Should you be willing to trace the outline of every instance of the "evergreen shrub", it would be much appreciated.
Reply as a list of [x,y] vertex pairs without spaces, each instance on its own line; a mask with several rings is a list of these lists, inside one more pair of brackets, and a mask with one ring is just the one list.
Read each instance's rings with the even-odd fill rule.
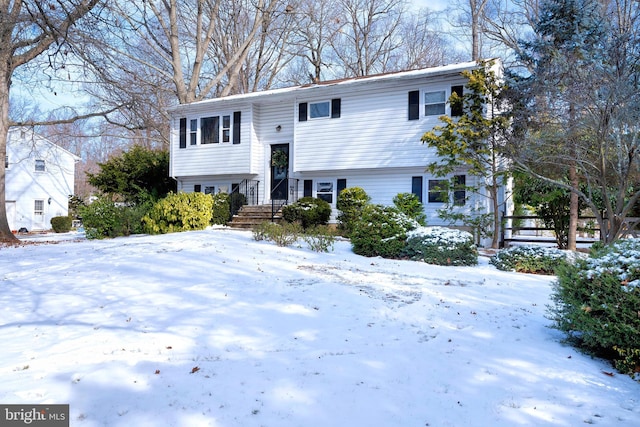
[[226,225],[230,221],[231,217],[231,196],[227,193],[218,193],[212,196],[213,200],[212,213],[211,224]]
[[418,196],[412,193],[399,193],[394,197],[393,202],[396,207],[403,213],[409,217],[412,218],[422,226],[426,226],[426,217],[423,204],[419,200]]
[[184,231],[204,229],[211,224],[214,203],[214,199],[211,195],[198,192],[186,193],[171,193],[166,197],[156,202],[146,215],[142,219],[145,231],[150,234],[161,234]]
[[354,253],[368,257],[379,256],[386,258],[396,258],[400,257],[407,238],[407,232],[418,227],[417,222],[404,214],[394,207],[373,204],[369,204],[364,207],[359,218],[355,223],[350,237]]
[[616,368],[640,381],[640,239],[630,239],[619,241],[593,252],[588,259],[578,259],[574,264],[564,263],[557,270],[558,279],[554,284],[552,296],[553,305],[549,309],[555,328],[567,333],[569,341],[590,353],[612,359]]
[[65,233],[70,231],[72,227],[72,217],[68,216],[58,216],[51,218],[51,225],[54,232],[59,233]]
[[95,239],[112,238],[145,232],[142,225],[142,219],[151,206],[150,202],[130,205],[124,204],[116,204],[107,197],[101,197],[90,204],[79,207],[79,213],[82,219],[82,223],[85,230],[85,236],[89,239]]
[[469,232],[442,227],[420,227],[407,233],[407,240],[403,255],[414,260],[421,260],[430,264],[442,265],[463,266],[477,265],[478,261],[478,254],[473,235]]
[[350,235],[355,223],[360,217],[361,213],[365,206],[369,203],[370,198],[362,187],[351,187],[343,190],[338,194],[336,207],[339,211],[337,217],[339,230],[347,236]]
[[490,263],[500,270],[507,271],[513,271],[523,273],[527,273],[553,275],[560,264],[568,262],[573,253],[554,248],[527,245],[529,246],[515,246],[502,250],[490,258]]
[[304,197],[290,205],[284,206],[282,210],[282,214],[285,221],[292,223],[297,222],[305,229],[319,225],[327,224],[331,215],[331,205],[322,199],[310,197]]

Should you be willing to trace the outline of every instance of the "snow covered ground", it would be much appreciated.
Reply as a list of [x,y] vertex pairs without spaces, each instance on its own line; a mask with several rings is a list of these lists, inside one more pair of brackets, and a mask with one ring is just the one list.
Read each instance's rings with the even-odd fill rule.
[[0,403],[69,403],[72,426],[180,427],[219,426],[459,426],[640,426],[640,384],[614,372],[606,362],[590,358],[561,343],[561,335],[545,317],[553,278],[497,271],[484,257],[478,267],[439,267],[416,262],[354,256],[347,241],[337,242],[333,253],[320,254],[301,247],[280,248],[271,243],[253,241],[250,232],[216,229],[159,236],[137,236],[100,241],[73,241],[0,248]]

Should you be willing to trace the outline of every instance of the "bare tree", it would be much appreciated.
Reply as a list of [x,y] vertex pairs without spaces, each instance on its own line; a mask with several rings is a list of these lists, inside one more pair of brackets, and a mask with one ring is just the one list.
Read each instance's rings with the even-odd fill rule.
[[483,50],[483,34],[482,30],[484,11],[489,0],[455,0],[450,8],[448,8],[449,17],[449,23],[457,34],[459,38],[467,40],[470,44],[471,60],[479,60],[485,53]]
[[[101,0],[17,0],[15,1],[0,1],[0,158],[5,159],[8,132],[11,124],[9,116],[10,94],[12,79],[19,68],[35,61],[45,59],[52,68],[56,66],[56,59],[64,52],[63,48],[65,40],[71,29],[87,16]],[[16,237],[12,234],[8,224],[5,201],[5,163],[3,160],[0,164],[0,241],[15,241]]]
[[343,68],[345,76],[364,76],[389,71],[392,55],[403,43],[398,34],[406,7],[406,3],[402,0],[341,0],[345,25],[341,29],[340,36],[333,43],[333,49]]

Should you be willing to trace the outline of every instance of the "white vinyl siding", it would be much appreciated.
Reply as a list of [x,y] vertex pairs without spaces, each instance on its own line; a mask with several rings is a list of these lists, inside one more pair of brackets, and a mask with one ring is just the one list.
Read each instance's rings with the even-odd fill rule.
[[[399,84],[391,87],[382,89],[370,88],[366,91],[342,94],[341,116],[339,120],[329,120],[298,122],[295,135],[294,172],[333,170],[424,166],[434,159],[435,151],[422,143],[420,139],[425,132],[439,123],[438,117],[422,117],[418,120],[407,121],[407,92],[416,87],[416,83],[409,83],[404,86]],[[448,83],[443,82],[439,87],[448,87]]]

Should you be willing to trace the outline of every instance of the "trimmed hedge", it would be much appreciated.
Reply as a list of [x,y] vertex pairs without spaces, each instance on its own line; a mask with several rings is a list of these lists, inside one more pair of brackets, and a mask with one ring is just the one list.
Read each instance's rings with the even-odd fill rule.
[[401,256],[407,237],[407,232],[418,227],[417,222],[404,214],[394,207],[372,204],[364,206],[359,219],[355,223],[350,237],[354,253],[368,257],[377,256],[388,258],[397,258]]
[[146,215],[142,219],[145,231],[150,234],[161,234],[184,231],[205,229],[211,224],[214,205],[214,199],[211,195],[198,192],[190,193],[170,193],[167,197],[156,202]]
[[285,221],[292,223],[299,222],[304,229],[310,228],[315,226],[327,224],[330,218],[332,209],[330,204],[322,199],[310,197],[303,197],[294,203],[283,207],[282,214]]
[[65,233],[70,231],[72,227],[72,217],[68,216],[58,216],[51,218],[51,225],[54,232],[59,233]]
[[403,255],[414,260],[421,260],[430,264],[442,265],[463,266],[477,265],[478,261],[478,254],[474,239],[472,234],[465,231],[458,230],[441,227],[420,227],[407,233],[407,240]]
[[494,265],[497,269],[505,271],[513,271],[523,273],[527,273],[553,275],[559,265],[567,262],[573,253],[554,248],[535,246],[515,246],[500,251],[489,260],[490,264]]
[[618,370],[640,381],[640,239],[629,239],[619,241],[602,249],[595,250],[588,259],[579,259],[573,264],[566,263],[560,266],[557,271],[558,278],[554,285],[552,296],[553,305],[549,308],[550,316],[554,323],[554,327],[566,333],[571,342],[590,353],[611,359]]
[[338,195],[336,207],[339,211],[337,218],[339,223],[338,227],[344,235],[349,236],[351,233],[365,206],[369,203],[370,198],[362,187],[351,187],[342,190]]

